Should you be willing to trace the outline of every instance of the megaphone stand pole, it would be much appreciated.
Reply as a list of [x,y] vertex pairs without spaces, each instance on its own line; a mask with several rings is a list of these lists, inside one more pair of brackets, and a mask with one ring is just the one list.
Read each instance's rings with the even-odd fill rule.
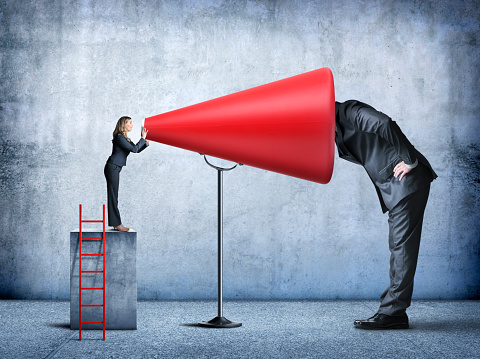
[[228,320],[223,315],[223,172],[232,170],[237,167],[238,164],[230,168],[226,168],[218,167],[210,163],[204,154],[204,159],[208,165],[217,170],[218,178],[218,315],[211,320],[198,323],[198,326],[216,328],[229,328],[240,327],[243,323]]

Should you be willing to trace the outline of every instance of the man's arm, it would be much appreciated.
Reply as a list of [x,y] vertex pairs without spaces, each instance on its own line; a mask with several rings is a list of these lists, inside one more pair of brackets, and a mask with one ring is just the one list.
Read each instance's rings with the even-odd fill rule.
[[418,163],[414,147],[405,136],[397,124],[386,115],[370,107],[361,107],[357,113],[354,122],[358,129],[362,131],[377,134],[390,143],[404,163],[406,169],[412,170]]

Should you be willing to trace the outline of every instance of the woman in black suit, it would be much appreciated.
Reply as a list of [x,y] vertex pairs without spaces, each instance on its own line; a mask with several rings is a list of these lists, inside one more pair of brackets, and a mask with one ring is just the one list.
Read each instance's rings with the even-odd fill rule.
[[120,172],[126,164],[127,157],[130,152],[138,153],[144,150],[150,144],[146,137],[148,131],[143,127],[141,131],[141,138],[136,145],[128,138],[127,133],[131,131],[133,127],[132,119],[127,116],[123,116],[118,121],[115,129],[113,133],[113,147],[111,156],[107,160],[104,170],[107,186],[108,220],[108,225],[119,231],[128,231],[130,228],[123,226],[118,208],[118,199],[119,177]]

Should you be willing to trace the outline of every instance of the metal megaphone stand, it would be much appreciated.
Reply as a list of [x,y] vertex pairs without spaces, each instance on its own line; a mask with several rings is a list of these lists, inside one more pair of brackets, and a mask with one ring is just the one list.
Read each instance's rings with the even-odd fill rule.
[[218,315],[210,321],[199,322],[198,325],[203,327],[218,328],[231,328],[240,327],[243,323],[228,320],[223,315],[223,172],[232,170],[241,164],[236,164],[235,166],[228,168],[224,168],[213,165],[207,160],[206,155],[202,154],[203,155],[206,163],[211,167],[217,170],[218,176]]

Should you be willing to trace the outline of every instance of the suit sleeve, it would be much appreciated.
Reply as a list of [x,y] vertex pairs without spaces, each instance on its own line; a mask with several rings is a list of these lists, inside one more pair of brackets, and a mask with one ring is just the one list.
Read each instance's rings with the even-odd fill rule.
[[374,133],[380,136],[388,142],[396,151],[405,164],[414,167],[418,163],[415,148],[405,136],[398,125],[388,116],[370,107],[360,108],[355,117],[355,125],[360,130],[369,133]]
[[116,139],[117,145],[121,148],[130,152],[137,153],[141,152],[146,146],[146,141],[142,138],[140,139],[136,145],[135,145],[131,142],[130,142],[122,135],[118,135]]
[[[149,146],[149,144],[144,140],[145,142],[145,144],[139,149],[138,153],[139,153],[141,152]],[[143,138],[141,138],[142,139],[143,141]]]

